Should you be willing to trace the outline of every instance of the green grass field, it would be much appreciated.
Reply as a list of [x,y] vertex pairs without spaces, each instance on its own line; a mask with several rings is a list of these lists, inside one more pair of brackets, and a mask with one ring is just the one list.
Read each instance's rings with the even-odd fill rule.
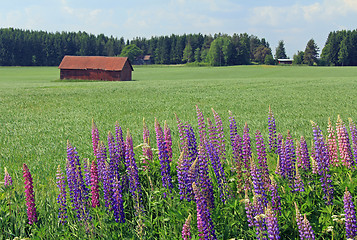
[[[67,139],[77,148],[80,156],[92,159],[91,132],[91,122],[93,118],[99,129],[102,140],[106,139],[108,131],[114,131],[114,125],[117,120],[123,129],[129,128],[132,133],[135,147],[142,142],[142,121],[144,116],[151,131],[153,146],[155,141],[154,121],[156,117],[162,124],[166,119],[172,131],[175,149],[178,144],[178,134],[174,112],[184,122],[190,122],[197,131],[197,121],[195,107],[196,103],[203,112],[205,117],[213,118],[211,107],[222,117],[228,146],[229,133],[228,110],[232,111],[236,118],[239,129],[243,130],[244,122],[248,123],[252,134],[258,129],[262,132],[267,142],[267,113],[270,104],[276,118],[277,130],[285,135],[289,129],[295,139],[303,135],[310,141],[312,137],[311,119],[318,124],[326,134],[327,120],[329,116],[335,122],[339,114],[346,123],[349,116],[357,122],[357,68],[349,67],[312,67],[266,66],[202,67],[167,66],[134,67],[133,81],[117,82],[59,81],[59,70],[54,67],[0,67],[0,179],[3,179],[3,168],[6,167],[15,180],[15,185],[22,181],[21,168],[23,163],[27,163],[33,175],[36,189],[55,201],[55,173],[58,165],[65,166],[66,146]],[[178,159],[178,152],[174,150],[174,159]],[[45,191],[50,185],[52,190]]]
[[59,81],[59,69],[50,67],[21,68],[17,67],[0,68],[0,150],[0,170],[4,167],[15,170],[24,162],[28,163],[49,181],[58,163],[64,163],[66,143],[68,139],[86,157],[91,157],[90,133],[92,117],[95,121],[104,138],[109,130],[113,131],[115,122],[119,122],[123,129],[129,128],[133,135],[135,145],[142,141],[142,120],[144,116],[153,133],[155,116],[161,122],[167,120],[177,141],[177,130],[174,112],[183,120],[197,126],[195,104],[199,106],[207,118],[212,116],[210,108],[214,108],[221,116],[227,129],[228,125],[228,110],[232,111],[236,118],[239,126],[243,129],[244,121],[248,123],[252,131],[259,130],[267,134],[267,108],[270,104],[277,120],[277,129],[284,134],[290,129],[294,138],[303,135],[308,139],[312,137],[310,119],[316,122],[325,130],[328,116],[335,120],[339,113],[346,122],[348,117],[357,120],[356,97],[357,81],[357,68],[341,68],[243,66],[215,68],[207,67],[196,68],[176,66],[168,67],[135,67],[132,82],[81,82]]

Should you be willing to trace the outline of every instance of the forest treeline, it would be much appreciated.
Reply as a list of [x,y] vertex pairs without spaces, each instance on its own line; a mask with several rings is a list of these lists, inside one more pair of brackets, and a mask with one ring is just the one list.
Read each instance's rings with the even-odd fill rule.
[[[123,38],[109,37],[102,34],[98,35],[89,34],[85,32],[58,32],[54,33],[43,31],[37,31],[8,28],[1,28],[0,33],[0,66],[58,66],[65,55],[91,56],[95,55],[102,56],[127,56],[134,62],[137,56],[151,55],[151,63],[162,64],[203,63],[216,66],[231,65],[245,65],[253,62],[269,64],[275,63],[270,45],[265,39],[245,33],[229,35],[225,34],[206,35],[198,34],[190,34],[163,36],[154,36],[149,39],[138,37],[130,41]],[[320,63],[331,65],[357,65],[357,36],[356,31],[338,31],[331,32],[323,49]],[[304,59],[304,52],[299,50],[297,58]],[[276,52],[281,52],[279,45]],[[283,44],[281,50],[285,51]],[[309,65],[314,62],[309,61]],[[301,62],[306,63],[306,60]]]

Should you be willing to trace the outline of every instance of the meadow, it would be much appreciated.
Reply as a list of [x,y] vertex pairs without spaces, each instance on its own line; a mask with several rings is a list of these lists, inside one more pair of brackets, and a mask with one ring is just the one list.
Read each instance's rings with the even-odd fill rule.
[[[96,230],[94,235],[90,235],[83,225],[76,223],[74,215],[69,217],[69,226],[63,227],[58,223],[56,198],[58,193],[56,185],[56,172],[58,164],[65,170],[67,139],[76,148],[81,158],[94,159],[91,140],[92,118],[97,125],[101,139],[105,141],[108,131],[114,132],[114,126],[117,121],[125,133],[128,128],[131,133],[135,152],[138,160],[143,152],[140,147],[135,148],[143,142],[143,117],[150,130],[152,147],[156,149],[154,119],[158,120],[163,127],[165,119],[172,132],[173,161],[170,174],[175,175],[179,151],[179,134],[175,114],[184,122],[191,123],[198,141],[198,126],[195,105],[202,110],[204,117],[213,119],[211,107],[222,117],[227,150],[227,160],[232,153],[229,137],[229,109],[233,114],[237,122],[238,132],[242,132],[246,121],[250,126],[253,146],[255,130],[261,130],[267,147],[268,141],[268,109],[270,105],[275,115],[277,130],[285,136],[289,129],[293,140],[305,136],[310,149],[313,136],[310,120],[316,122],[327,137],[327,120],[330,116],[335,125],[338,114],[347,123],[348,117],[357,120],[356,99],[357,69],[352,67],[307,67],[273,66],[197,67],[171,66],[134,66],[133,81],[128,82],[70,81],[59,81],[59,70],[54,67],[0,67],[0,170],[7,168],[13,179],[15,192],[13,201],[18,211],[9,215],[5,212],[6,206],[2,205],[1,213],[3,234],[3,239],[17,237],[48,238],[139,238],[140,234],[135,229],[136,219],[128,210],[126,214],[130,220],[124,224],[112,223],[113,217],[106,217],[104,208],[93,213],[96,217],[93,224]],[[152,178],[158,180],[154,184],[158,190],[153,192],[148,191],[145,199],[155,199],[149,207],[155,213],[150,221],[145,218],[146,232],[141,238],[179,238],[188,212],[195,209],[195,203],[181,203],[176,195],[172,198],[163,198],[159,170],[152,170]],[[227,205],[221,204],[214,214],[218,239],[237,238],[254,238],[254,230],[246,234],[247,224],[241,197],[231,201]],[[28,227],[23,197],[22,163],[27,164],[32,174],[40,219],[40,224]],[[285,233],[285,238],[295,239],[297,232],[288,228],[298,229],[293,223],[282,228]],[[313,227],[321,231],[328,225],[319,218],[313,222]],[[276,166],[276,155],[272,153],[268,157],[268,163],[271,168]],[[228,177],[235,178],[228,164],[225,168]],[[227,211],[233,215],[220,216],[218,211]],[[160,168],[158,160],[152,165]],[[354,180],[354,172],[350,172],[351,176]],[[5,194],[1,199],[5,204]],[[134,209],[129,203],[128,209]],[[337,172],[344,172],[341,167]],[[0,172],[1,180],[4,175]],[[293,215],[286,215],[287,219]],[[174,192],[178,191],[175,185]],[[341,210],[341,206],[335,209]]]

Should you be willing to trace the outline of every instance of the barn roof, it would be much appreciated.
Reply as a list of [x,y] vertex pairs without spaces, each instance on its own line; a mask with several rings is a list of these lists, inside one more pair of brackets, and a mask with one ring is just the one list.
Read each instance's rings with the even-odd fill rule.
[[85,70],[88,69],[95,69],[111,71],[121,71],[123,68],[127,60],[132,70],[133,70],[133,68],[128,58],[126,57],[115,57],[93,56],[64,56],[64,57],[60,65],[59,64],[59,69],[81,69]]

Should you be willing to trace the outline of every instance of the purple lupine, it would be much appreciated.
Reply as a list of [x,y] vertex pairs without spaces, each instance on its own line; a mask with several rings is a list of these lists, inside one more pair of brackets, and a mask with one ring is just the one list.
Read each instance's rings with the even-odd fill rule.
[[302,165],[302,160],[301,156],[302,154],[302,150],[300,142],[297,139],[296,141],[296,166],[299,168],[301,168],[303,164]]
[[328,118],[328,141],[327,139],[329,154],[329,159],[330,165],[334,166],[338,166],[339,165],[338,152],[336,138],[335,131],[330,118]]
[[[173,187],[170,172],[170,166],[169,157],[166,146],[165,141],[164,135],[161,127],[156,118],[155,119],[155,127],[157,143],[158,151],[159,158],[161,167],[160,166],[161,171],[162,181],[162,186],[171,192]],[[166,197],[166,191],[163,196]]]
[[278,220],[275,213],[272,209],[271,205],[269,203],[265,213],[266,217],[266,221],[268,236],[268,238],[272,240],[276,240],[280,239],[279,233],[280,234],[278,222]]
[[346,238],[355,239],[355,238],[357,235],[357,224],[355,208],[354,204],[352,200],[352,196],[350,192],[347,190],[347,186],[344,195],[344,204],[345,220]]
[[315,158],[318,168],[318,173],[320,177],[321,186],[325,195],[324,196],[325,201],[326,199],[328,205],[332,204],[334,190],[331,181],[332,183],[331,176],[329,173],[329,159],[328,150],[326,144],[325,144],[323,136],[320,129],[317,124],[312,121],[311,121],[313,129],[315,146],[315,154],[316,160]]
[[357,164],[357,130],[356,125],[351,118],[349,118],[349,122],[351,135],[352,144],[354,159],[353,165],[356,166]]
[[354,165],[350,142],[348,133],[345,125],[339,115],[338,114],[338,119],[336,125],[337,134],[339,147],[340,153],[340,157],[344,166],[350,168],[354,167]]
[[205,143],[206,150],[208,154],[209,158],[217,180],[218,187],[220,191],[220,197],[223,203],[224,202],[226,201],[229,193],[228,187],[222,163],[220,159],[218,151],[219,151],[219,147],[217,134],[217,130],[216,126],[214,126],[210,120],[211,119],[207,119],[209,135],[209,141]]
[[115,127],[115,145],[116,151],[119,156],[119,161],[121,161],[117,164],[121,165],[119,166],[124,165],[125,161],[125,142],[124,142],[122,130],[118,122],[116,122]]
[[59,190],[59,194],[57,198],[57,202],[59,205],[59,211],[58,215],[59,221],[63,226],[67,221],[66,219],[68,218],[67,214],[67,210],[66,191],[66,184],[65,179],[61,170],[60,164],[57,169],[56,180],[57,178],[57,186]]
[[134,201],[134,207],[136,210],[136,214],[140,213],[142,210],[141,202],[142,200],[142,192],[141,185],[139,180],[138,169],[134,157],[135,155],[133,151],[133,141],[130,133],[128,129],[127,132],[125,147],[125,161],[127,169],[127,173],[129,180],[129,190],[131,194]]
[[265,207],[266,207],[264,198],[263,197],[259,195],[255,195],[253,199],[254,215],[254,224],[256,231],[256,235],[257,239],[261,240],[266,239],[267,235],[267,231],[266,220],[264,216],[264,211]]
[[171,130],[168,126],[166,121],[165,119],[164,126],[164,139],[165,149],[167,153],[169,161],[170,163],[172,160],[172,143]]
[[259,167],[261,171],[262,175],[262,179],[261,180],[263,181],[265,189],[267,190],[269,188],[270,182],[269,169],[268,169],[266,153],[264,141],[262,136],[260,132],[257,129],[256,136],[256,143],[257,155]]
[[263,207],[264,209],[267,205],[267,194],[264,185],[265,184],[262,178],[263,173],[262,175],[261,169],[257,167],[253,159],[251,161],[250,173],[251,171],[251,178],[254,190],[255,195],[260,196],[262,200],[264,207]]
[[97,166],[94,160],[93,159],[91,166],[91,202],[91,206],[94,208],[99,206],[99,190],[98,171]]
[[98,171],[99,181],[103,183],[104,181],[104,177],[106,170],[105,170],[107,162],[107,150],[103,142],[99,142],[98,147],[96,159],[97,159],[97,165]]
[[251,141],[249,133],[249,128],[247,123],[246,122],[244,127],[242,139],[243,145],[242,151],[243,153],[243,157],[246,169],[249,170],[250,163],[252,155],[251,146]]
[[197,151],[197,144],[196,139],[192,126],[189,124],[185,125],[185,127],[186,135],[189,158],[189,163],[192,164],[192,163],[197,157],[198,152]]
[[194,193],[196,203],[197,219],[197,225],[199,233],[199,236],[203,239],[217,239],[215,233],[213,222],[211,218],[210,208],[209,208],[205,194],[200,187],[196,186],[195,182],[192,185]]
[[298,167],[296,165],[296,170],[295,174],[294,183],[292,191],[295,192],[303,192],[305,191],[304,186],[304,184],[301,178],[301,175],[300,175]]
[[113,189],[112,202],[112,208],[116,222],[120,222],[123,223],[125,222],[125,218],[123,202],[122,193],[122,185],[119,181],[117,177],[114,177],[113,186],[112,191]]
[[294,179],[295,168],[296,158],[295,154],[294,143],[289,130],[288,131],[287,136],[285,144],[285,155],[284,159],[285,167],[286,174],[291,184],[293,183]]
[[247,172],[249,172],[245,169],[243,169],[242,146],[242,140],[238,133],[235,137],[233,144],[232,142],[232,147],[235,169],[236,174],[237,178],[237,192],[240,193],[243,191],[244,185],[244,179],[248,179]]
[[180,191],[179,193],[180,195],[180,199],[186,199],[191,202],[191,198],[188,196],[189,194],[187,187],[187,182],[190,182],[188,176],[188,166],[184,164],[186,163],[184,162],[188,162],[183,158],[187,158],[187,150],[185,149],[183,149],[178,160],[177,171],[178,182],[178,186]]
[[84,183],[82,171],[79,157],[75,147],[72,146],[68,140],[67,145],[67,164],[66,169],[67,179],[70,197],[73,209],[77,212],[77,217],[79,221],[85,221],[89,219],[89,213],[87,210],[85,202],[87,201],[88,197],[88,190]]
[[306,216],[306,214],[304,214],[303,222],[305,233],[305,239],[308,240],[314,240],[315,238],[315,236],[312,228]]
[[300,212],[296,203],[297,202],[294,202],[296,214],[296,221],[298,228],[300,239],[306,239],[304,238],[305,234],[304,227],[303,218]]
[[281,214],[281,199],[278,193],[278,186],[276,181],[272,178],[271,180],[271,184],[269,189],[270,191],[271,199],[272,209],[275,213],[276,216],[280,216]]
[[254,222],[255,212],[254,207],[250,200],[248,196],[248,189],[245,189],[245,199],[244,197],[245,208],[248,224],[249,227],[253,227],[254,226]]
[[302,135],[300,139],[301,154],[301,158],[302,168],[307,171],[311,169],[310,158],[306,141],[304,137]]
[[7,170],[6,166],[5,169],[4,182],[4,186],[7,187],[12,187],[13,182],[11,177]]
[[[177,121],[177,125],[179,133],[180,139],[180,148],[182,148],[186,143],[186,139],[185,128],[183,124],[175,112],[175,116]],[[179,150],[182,151],[182,149]]]
[[92,119],[92,144],[94,156],[97,156],[98,145],[100,140],[99,136],[99,132],[97,127],[94,121],[94,119]]
[[143,145],[142,149],[143,153],[143,158],[144,170],[146,170],[147,169],[150,162],[152,162],[153,158],[153,153],[151,149],[150,142],[150,134],[149,129],[146,124],[145,121],[145,117],[143,120]]
[[185,240],[190,240],[192,238],[191,233],[191,215],[190,213],[186,220],[183,226],[182,231],[182,239]]
[[268,121],[269,139],[269,145],[270,151],[275,150],[276,150],[277,146],[277,138],[276,127],[274,115],[271,109],[270,105],[269,104]]
[[31,225],[37,222],[37,216],[35,202],[35,195],[33,189],[33,182],[31,174],[26,164],[24,162],[23,167],[23,173],[25,188],[26,202],[27,210],[27,214],[29,222],[27,222]]

